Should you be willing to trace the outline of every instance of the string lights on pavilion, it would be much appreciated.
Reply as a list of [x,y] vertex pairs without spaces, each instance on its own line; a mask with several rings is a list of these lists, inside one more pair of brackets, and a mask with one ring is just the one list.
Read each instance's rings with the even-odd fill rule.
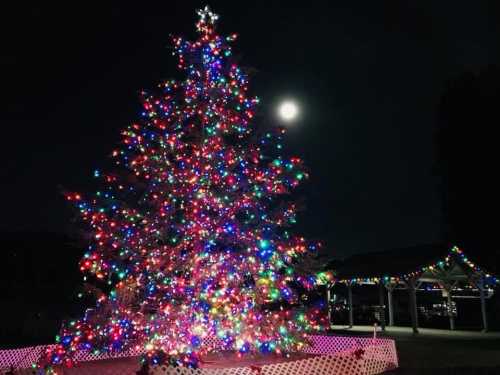
[[178,59],[178,67],[186,76],[183,81],[169,80],[160,84],[156,90],[142,92],[143,111],[140,118],[122,132],[122,146],[111,153],[117,169],[109,173],[95,171],[94,176],[102,182],[102,188],[89,198],[79,194],[68,194],[67,199],[75,203],[92,236],[91,243],[80,264],[86,282],[97,285],[92,290],[97,304],[80,319],[66,323],[58,337],[56,348],[47,352],[44,363],[72,365],[75,353],[82,350],[104,353],[124,351],[128,348],[142,348],[147,352],[145,359],[154,364],[163,363],[195,367],[201,356],[211,350],[202,343],[209,337],[215,336],[224,342],[225,348],[239,352],[286,353],[299,349],[304,343],[304,333],[319,326],[312,313],[300,308],[296,287],[311,290],[315,285],[328,279],[330,275],[308,276],[297,274],[294,267],[301,257],[316,252],[319,246],[291,232],[290,227],[295,223],[297,208],[288,194],[308,177],[300,158],[281,156],[284,129],[276,129],[259,136],[252,122],[259,99],[249,94],[247,74],[232,60],[231,44],[237,36],[222,37],[214,31],[218,16],[207,7],[198,11],[199,19],[196,25],[199,37],[194,42],[178,37],[173,38],[174,54]]
[[465,265],[474,273],[483,275],[486,288],[487,287],[492,287],[500,284],[500,280],[498,278],[482,269],[468,258],[458,246],[454,246],[444,258],[434,263],[422,267],[413,271],[396,275],[383,275],[375,277],[355,277],[353,278],[336,280],[336,282],[353,284],[366,283],[375,284],[381,282],[387,283],[388,282],[398,282],[417,277],[422,274],[430,271],[443,269],[450,266],[452,258],[458,260],[461,264]]

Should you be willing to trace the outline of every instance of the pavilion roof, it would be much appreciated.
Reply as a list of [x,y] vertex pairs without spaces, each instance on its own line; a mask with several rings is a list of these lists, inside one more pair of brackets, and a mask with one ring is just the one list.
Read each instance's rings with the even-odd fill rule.
[[444,245],[437,244],[412,247],[404,249],[355,255],[338,264],[334,270],[336,282],[369,283],[381,281],[395,281],[404,280],[414,276],[428,282],[448,280],[470,280],[472,276],[477,279],[484,276],[486,283],[490,285],[496,284],[500,281],[494,276],[488,273],[468,258],[463,251],[456,247],[449,248]]

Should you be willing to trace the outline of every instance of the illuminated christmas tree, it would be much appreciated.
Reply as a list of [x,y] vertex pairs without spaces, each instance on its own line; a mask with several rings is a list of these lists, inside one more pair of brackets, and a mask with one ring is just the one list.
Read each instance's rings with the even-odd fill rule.
[[296,207],[288,194],[307,177],[300,159],[281,157],[283,129],[259,133],[252,124],[258,99],[248,95],[246,73],[233,62],[230,44],[237,36],[222,37],[215,32],[216,15],[208,7],[198,12],[199,20],[196,25],[199,36],[195,42],[173,38],[174,52],[186,76],[183,81],[170,80],[159,85],[154,92],[142,92],[143,111],[140,119],[123,131],[123,146],[112,153],[116,166],[114,173],[95,172],[96,177],[103,180],[103,187],[93,198],[85,199],[78,194],[69,194],[67,198],[76,203],[92,234],[91,244],[80,265],[86,281],[99,287],[90,289],[97,299],[95,308],[89,309],[82,319],[64,324],[56,348],[48,352],[45,360],[53,364],[71,363],[76,351],[116,352],[132,348],[144,348],[149,362],[196,366],[200,356],[211,350],[204,343],[208,337],[218,337],[226,349],[240,352],[285,353],[299,349],[304,343],[304,334],[313,324],[308,315],[296,307],[298,303],[297,287],[311,289],[318,280],[297,274],[293,267],[303,256],[315,251],[319,246],[289,232],[289,228],[295,221]]

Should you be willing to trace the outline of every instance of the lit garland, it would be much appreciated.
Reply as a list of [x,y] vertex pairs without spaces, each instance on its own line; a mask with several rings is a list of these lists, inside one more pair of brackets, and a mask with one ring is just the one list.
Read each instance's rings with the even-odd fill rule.
[[457,260],[462,264],[466,265],[472,272],[482,274],[484,275],[485,286],[493,286],[500,284],[500,280],[491,274],[483,270],[479,266],[468,259],[461,249],[454,245],[445,258],[435,263],[421,267],[421,268],[414,271],[402,274],[396,276],[392,275],[388,275],[373,277],[361,277],[335,280],[334,282],[348,284],[374,284],[381,282],[386,283],[390,282],[395,283],[417,277],[426,272],[436,270],[441,270],[450,266],[452,258],[453,259]]
[[[235,34],[222,38],[213,29],[218,17],[207,7],[199,12],[198,40],[193,42],[173,37],[174,53],[178,58],[178,66],[188,77],[183,81],[170,80],[159,85],[157,92],[142,92],[143,117],[123,131],[123,147],[111,153],[116,165],[129,171],[127,175],[95,171],[94,175],[103,181],[103,188],[91,199],[85,199],[79,194],[68,194],[67,199],[76,203],[83,219],[91,227],[92,241],[80,264],[85,281],[102,283],[110,292],[91,289],[97,298],[96,308],[88,310],[83,318],[66,324],[57,338],[57,348],[48,352],[42,363],[72,365],[74,355],[79,349],[108,354],[134,347],[147,349],[146,360],[154,364],[169,363],[174,365],[195,366],[207,350],[202,341],[209,336],[216,336],[224,342],[227,349],[240,352],[285,353],[299,349],[304,343],[304,332],[318,327],[318,310],[309,313],[285,308],[299,303],[293,282],[308,290],[329,276],[298,276],[293,267],[300,257],[317,250],[319,246],[289,232],[288,227],[295,223],[296,207],[286,196],[308,176],[300,159],[280,157],[284,130],[278,129],[258,138],[251,124],[258,98],[248,95],[247,76],[231,59],[232,52],[229,44],[237,38]],[[281,304],[281,308],[268,308],[273,303]]]

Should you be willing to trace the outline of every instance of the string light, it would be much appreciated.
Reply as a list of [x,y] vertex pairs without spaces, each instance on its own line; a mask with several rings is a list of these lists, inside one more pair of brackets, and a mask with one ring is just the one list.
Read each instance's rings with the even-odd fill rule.
[[491,274],[483,270],[476,264],[469,260],[461,249],[456,246],[454,246],[444,258],[434,263],[422,267],[413,271],[396,275],[388,275],[372,277],[358,277],[336,280],[335,282],[347,284],[375,284],[381,282],[387,283],[388,282],[396,283],[417,277],[429,271],[447,269],[451,264],[455,260],[464,265],[473,273],[480,274],[484,277],[485,287],[491,287],[500,284],[500,280]]
[[[153,364],[167,363],[175,365],[196,367],[200,357],[210,350],[202,344],[207,336],[218,336],[228,349],[240,352],[287,353],[304,345],[304,332],[320,327],[320,311],[283,308],[300,306],[299,296],[290,285],[292,281],[308,291],[329,276],[307,277],[295,274],[294,267],[300,257],[316,251],[319,246],[291,233],[288,228],[295,223],[296,207],[286,196],[308,176],[299,157],[287,158],[280,155],[284,130],[278,129],[258,137],[251,124],[259,99],[248,95],[248,79],[243,70],[232,62],[231,44],[237,36],[220,37],[214,30],[218,16],[207,7],[198,11],[199,19],[196,25],[200,37],[194,43],[178,37],[173,38],[174,54],[178,59],[178,67],[187,74],[184,81],[169,80],[159,85],[156,91],[142,91],[142,117],[122,132],[122,147],[111,152],[117,170],[110,173],[95,170],[94,175],[104,186],[92,197],[86,198],[78,194],[68,194],[67,199],[75,203],[92,234],[91,243],[79,265],[87,280],[95,282],[100,288],[88,288],[98,301],[82,318],[65,324],[57,338],[56,348],[47,352],[41,365],[48,363],[71,365],[78,350],[106,353],[122,351],[132,347],[143,347],[147,353],[144,359]],[[278,302],[282,309],[270,308]]]

